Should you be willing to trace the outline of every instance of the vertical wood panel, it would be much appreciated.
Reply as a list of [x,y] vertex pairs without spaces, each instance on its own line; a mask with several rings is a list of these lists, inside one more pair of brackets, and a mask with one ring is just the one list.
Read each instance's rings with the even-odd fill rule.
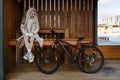
[[44,2],[47,4],[45,4],[47,8],[46,11],[47,18],[46,21],[47,26],[45,27],[51,27],[51,17],[50,4],[50,0],[45,0],[48,2]]
[[79,6],[79,0],[76,0],[75,3],[76,6],[75,11],[75,21],[76,19],[75,24],[75,32],[77,32],[75,36],[75,37],[79,37],[80,35],[80,19]]
[[81,32],[83,36],[84,34],[84,0],[81,0]]
[[76,33],[75,30],[75,20],[76,22],[75,13],[75,0],[71,0],[71,5],[72,3],[71,7],[72,5],[71,12],[71,28],[72,38],[75,38]]
[[72,33],[71,28],[71,0],[67,0],[67,25],[69,29],[70,37],[70,39],[72,35],[70,34],[72,34],[71,31]]
[[15,39],[16,38],[16,34],[15,33],[17,28],[20,27],[19,22],[20,24],[20,20],[22,13],[21,15],[22,10],[20,13],[20,5],[14,0],[9,0],[11,1],[5,0],[4,1],[4,16],[5,14],[4,19],[4,57],[5,65],[4,63],[5,69],[5,73],[10,70],[14,65],[15,67],[16,61],[15,60],[16,56],[15,51],[15,47],[12,47],[8,46],[8,40],[14,38]]
[[59,25],[59,20],[58,15],[60,14],[58,10],[58,0],[56,2],[56,26],[58,29]]
[[78,11],[79,17],[79,25],[78,23],[79,27],[79,30],[78,28],[79,32],[78,31],[79,35],[77,36],[81,36],[82,34],[82,27],[81,29],[82,25],[81,13],[82,15],[81,11],[82,13],[81,8],[81,0],[79,0],[79,7]]
[[94,35],[93,27],[94,29],[93,24],[93,20],[94,22],[93,17],[94,19],[93,14],[93,0],[92,0],[89,2],[90,4],[89,17],[89,32],[90,36],[89,34],[90,39],[94,40],[92,39],[94,39],[93,36],[94,38],[93,33]]
[[84,26],[85,32],[85,38],[88,38],[89,29],[88,31],[89,27],[88,26],[88,19],[89,21],[88,15],[87,4],[87,0],[84,0],[85,6],[85,17],[84,15],[85,21],[84,20],[85,24],[85,28]]
[[68,22],[67,19],[67,0],[64,0],[64,4],[62,5],[64,5],[63,18],[64,19],[63,22],[63,26],[64,28],[68,28],[67,23]]
[[54,25],[54,16],[55,18],[54,14],[55,16],[54,7],[54,0],[50,0],[51,6],[51,12],[50,10],[51,14],[50,20],[51,18],[50,25],[51,23],[50,27],[54,27],[55,23]]
[[[90,27],[93,27],[93,21],[91,22],[88,21],[92,18],[89,13],[90,12],[89,8],[90,6],[90,8],[93,7],[88,4],[93,2],[90,1],[92,0],[88,1],[90,0],[47,0],[49,1],[45,0],[44,0],[42,6],[43,4],[43,12],[42,10],[43,15],[42,13],[43,18],[42,23],[41,21],[43,27],[55,27],[59,28],[64,27],[62,28],[69,27],[69,31],[71,36],[71,38],[75,38],[75,37],[80,35],[81,36],[86,36],[86,38],[91,38],[90,35],[91,35],[90,32]],[[42,0],[41,1],[42,3]]]

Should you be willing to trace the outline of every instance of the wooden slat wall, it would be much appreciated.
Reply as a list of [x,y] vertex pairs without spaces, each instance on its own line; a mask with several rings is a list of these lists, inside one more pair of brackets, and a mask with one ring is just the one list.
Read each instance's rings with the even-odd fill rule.
[[20,5],[14,0],[4,0],[4,61],[5,73],[9,71],[15,64],[16,63],[15,58],[16,58],[15,51],[15,47],[12,47],[8,46],[8,43],[9,39],[15,38],[14,39],[16,38],[16,34],[14,33],[16,33],[16,29],[18,28],[20,24],[19,25],[20,21],[20,15],[21,17],[20,12],[20,6],[19,8]]
[[[38,14],[40,26],[42,28],[48,27],[63,28],[67,28],[65,27],[69,28],[69,30],[70,38],[74,38],[80,36],[85,36],[85,38],[90,39],[94,40],[93,39],[93,35],[94,33],[93,29],[94,25],[92,24],[94,24],[93,19],[94,19],[93,14],[93,0],[39,0],[39,6],[38,4],[39,9]],[[28,9],[29,4],[29,0],[27,0],[26,0],[27,4],[25,5],[27,5],[27,9],[26,10]],[[35,8],[37,3],[37,1],[38,0],[35,0]],[[31,1],[30,4],[33,4],[32,0],[30,0]],[[32,8],[32,5],[31,6]]]

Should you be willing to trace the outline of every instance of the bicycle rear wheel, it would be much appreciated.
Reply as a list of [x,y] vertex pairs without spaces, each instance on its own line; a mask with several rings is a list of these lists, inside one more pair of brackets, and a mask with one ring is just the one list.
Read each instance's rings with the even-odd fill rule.
[[42,73],[48,74],[52,74],[53,73],[59,68],[61,60],[59,53],[54,47],[53,49],[51,45],[50,47],[46,47],[41,50],[40,51],[37,57],[37,62],[39,69]]
[[97,47],[93,46],[87,46],[83,48],[83,52],[81,53],[79,53],[78,60],[78,65],[81,70],[86,73],[96,73],[97,72],[103,67],[104,63],[104,57],[102,53]]

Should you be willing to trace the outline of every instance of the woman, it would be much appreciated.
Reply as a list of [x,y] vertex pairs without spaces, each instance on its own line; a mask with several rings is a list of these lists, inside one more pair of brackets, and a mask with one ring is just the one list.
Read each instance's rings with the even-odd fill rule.
[[25,47],[27,48],[27,54],[25,54],[24,58],[23,56],[24,59],[30,61],[28,62],[33,62],[34,60],[34,56],[31,51],[33,46],[34,39],[36,39],[38,42],[41,48],[43,45],[43,39],[39,37],[38,33],[39,31],[39,25],[37,16],[36,9],[32,8],[29,8],[27,12],[26,17],[25,24],[24,22],[24,18],[22,23],[21,26],[21,31],[23,35],[25,43]]

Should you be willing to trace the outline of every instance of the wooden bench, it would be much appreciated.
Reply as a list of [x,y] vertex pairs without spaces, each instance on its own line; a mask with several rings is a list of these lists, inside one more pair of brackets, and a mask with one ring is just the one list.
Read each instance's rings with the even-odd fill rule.
[[[52,45],[52,44],[54,40],[55,39],[44,39],[44,44],[42,45],[47,46]],[[77,39],[62,39],[65,41],[74,45],[78,44],[77,43]],[[9,46],[16,46],[17,42],[15,39],[10,39],[8,43]],[[91,41],[88,39],[86,39],[80,42],[81,43],[89,43]],[[36,45],[39,43],[35,42],[35,46]]]
[[[54,40],[55,39],[49,39],[51,40],[45,39],[44,38],[44,42],[43,46],[48,46],[52,45],[52,44]],[[15,39],[10,39],[8,43],[9,46],[16,46],[17,43]],[[70,44],[76,45],[77,43],[77,39],[62,39],[65,40],[67,42],[72,43]],[[64,57],[64,62],[65,64],[69,64],[69,61],[66,55]],[[86,43],[90,42],[90,40],[86,40],[88,39],[81,41],[81,43]],[[18,61],[18,56],[17,58],[18,53],[17,52],[17,48],[16,50],[16,64]],[[35,42],[34,46],[35,45],[37,45],[39,44]],[[70,54],[73,55],[74,55],[74,53]],[[73,50],[72,52],[74,52]],[[67,46],[67,45],[66,44],[66,46]],[[69,46],[68,45],[68,47],[69,47]]]

